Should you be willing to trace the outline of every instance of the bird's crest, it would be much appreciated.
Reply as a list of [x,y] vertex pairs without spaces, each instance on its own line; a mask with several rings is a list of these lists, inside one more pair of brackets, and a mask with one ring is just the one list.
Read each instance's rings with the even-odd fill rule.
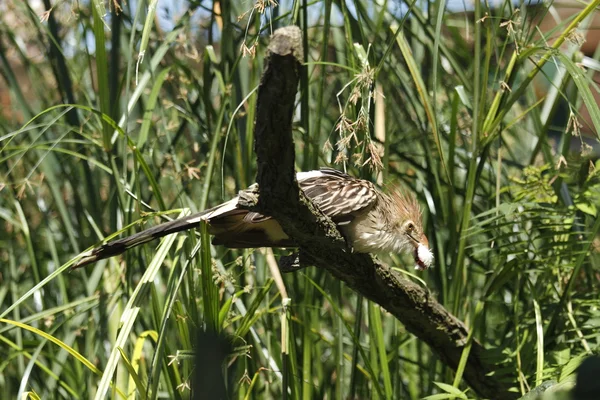
[[402,188],[397,185],[395,185],[390,188],[388,193],[391,200],[391,204],[394,209],[396,215],[405,216],[405,218],[411,220],[420,227],[421,227],[422,212],[419,204],[414,195],[405,188]]

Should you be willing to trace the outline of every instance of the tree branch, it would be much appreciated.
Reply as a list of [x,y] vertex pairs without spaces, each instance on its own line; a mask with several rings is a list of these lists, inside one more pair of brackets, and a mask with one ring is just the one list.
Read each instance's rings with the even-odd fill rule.
[[[294,161],[295,157],[292,135],[292,121],[303,53],[301,32],[299,28],[292,26],[278,29],[272,37],[265,60],[263,77],[259,88],[255,126],[255,148],[258,164],[258,192],[240,199],[240,206],[256,210],[277,219],[287,234],[295,239],[300,246],[303,261],[325,269],[359,293],[383,307],[405,325],[407,330],[428,344],[441,360],[456,370],[467,341],[468,331],[464,324],[452,315],[423,288],[397,274],[384,264],[369,255],[352,253],[348,248],[333,222],[321,213],[304,195],[299,189],[295,178]],[[484,361],[486,350],[474,340],[464,372],[464,379],[480,396],[493,399],[515,399],[518,394],[508,392],[508,387],[492,374],[494,367]]]

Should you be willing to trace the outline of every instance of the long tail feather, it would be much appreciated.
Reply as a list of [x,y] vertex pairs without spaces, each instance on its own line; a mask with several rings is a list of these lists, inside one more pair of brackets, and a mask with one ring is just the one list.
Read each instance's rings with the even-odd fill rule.
[[93,249],[84,255],[76,264],[71,267],[71,270],[76,269],[103,259],[112,257],[121,254],[129,249],[170,234],[195,228],[199,226],[201,221],[205,220],[209,222],[213,219],[225,217],[232,212],[237,211],[237,197],[222,204],[207,210],[179,219],[161,224],[127,237],[111,241],[98,247]]
[[161,224],[127,237],[111,241],[98,247],[93,249],[83,256],[71,269],[76,269],[97,261],[115,256],[121,254],[129,249],[170,234],[198,227],[200,223],[208,212],[207,211]]

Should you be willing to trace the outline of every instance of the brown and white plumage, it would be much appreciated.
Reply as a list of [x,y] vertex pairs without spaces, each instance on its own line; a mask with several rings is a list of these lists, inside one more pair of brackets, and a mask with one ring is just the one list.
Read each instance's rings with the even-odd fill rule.
[[[427,238],[423,233],[420,208],[414,197],[404,194],[396,188],[388,194],[378,191],[372,183],[329,168],[324,168],[317,171],[301,172],[296,175],[300,187],[308,198],[325,214],[335,222],[355,251],[365,253],[412,252],[418,269],[425,269],[431,265],[433,258],[429,250]],[[109,242],[85,254],[74,267],[75,268],[122,253],[128,249],[169,234],[197,227],[202,220],[208,223],[210,233],[214,235],[213,244],[234,248],[278,247],[295,247],[295,241],[287,235],[276,220],[269,216],[237,208],[238,198],[236,197],[216,207],[193,215],[156,226],[128,237]]]

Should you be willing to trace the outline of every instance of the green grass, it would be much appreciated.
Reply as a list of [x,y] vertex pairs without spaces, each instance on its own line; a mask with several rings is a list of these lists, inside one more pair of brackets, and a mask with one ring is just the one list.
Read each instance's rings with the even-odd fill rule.
[[[401,18],[373,2],[301,1],[260,14],[248,1],[221,2],[220,12],[203,2],[194,6],[205,11],[200,22],[184,13],[169,32],[157,28],[156,19],[166,13],[146,14],[149,1],[102,20],[102,0],[89,5],[57,1],[48,16],[24,2],[12,2],[0,20],[0,93],[11,101],[0,114],[0,389],[14,398],[27,393],[32,398],[188,398],[196,371],[192,355],[196,331],[208,329],[227,335],[230,348],[224,369],[231,398],[422,398],[432,395],[478,398],[462,381],[462,368],[454,372],[395,319],[323,271],[312,268],[280,277],[270,252],[211,247],[206,233],[178,235],[67,274],[76,255],[117,231],[121,236],[157,222],[164,212],[194,212],[219,203],[254,181],[253,124],[257,90],[270,29],[294,23],[303,27],[306,58],[294,128],[298,171],[332,165],[383,185],[399,183],[415,192],[424,210],[425,229],[436,257],[435,268],[420,275],[434,297],[471,328],[471,337],[496,353],[499,371],[509,371],[515,391],[524,394],[547,379],[567,381],[583,356],[600,353],[599,246],[600,164],[596,159],[600,116],[592,70],[581,69],[576,32],[585,32],[600,0],[584,4],[578,14],[541,33],[533,17],[546,15],[549,4],[517,12],[509,2],[491,11],[482,3],[471,14],[443,14],[445,1],[431,2],[427,14],[413,6],[409,17]],[[392,266],[412,269],[411,257],[385,256]],[[585,131],[596,145],[595,156],[582,140]],[[242,43],[255,55],[243,56]]]

